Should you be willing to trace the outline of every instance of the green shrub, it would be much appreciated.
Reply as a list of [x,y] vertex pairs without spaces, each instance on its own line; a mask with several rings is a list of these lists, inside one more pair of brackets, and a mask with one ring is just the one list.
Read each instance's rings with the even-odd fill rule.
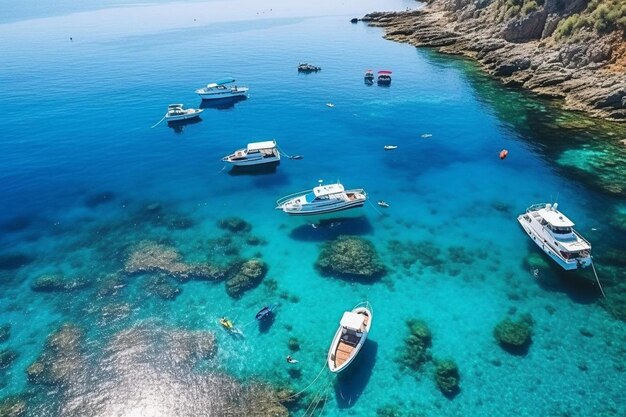
[[532,12],[538,10],[539,8],[538,4],[533,0],[530,1],[525,3],[522,8],[521,10],[522,14],[527,15]]

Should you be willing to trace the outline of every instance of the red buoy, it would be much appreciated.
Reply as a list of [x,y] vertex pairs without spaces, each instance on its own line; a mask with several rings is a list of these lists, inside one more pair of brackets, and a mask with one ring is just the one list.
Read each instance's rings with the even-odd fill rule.
[[505,159],[506,158],[508,154],[508,150],[504,149],[500,152],[500,156],[499,154],[501,160]]

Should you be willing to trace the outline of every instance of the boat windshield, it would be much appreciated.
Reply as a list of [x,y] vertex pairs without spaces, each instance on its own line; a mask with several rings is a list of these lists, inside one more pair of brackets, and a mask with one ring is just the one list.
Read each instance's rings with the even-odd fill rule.
[[571,227],[559,227],[550,225],[549,227],[552,232],[556,234],[568,234],[572,232],[572,231]]
[[314,193],[312,192],[305,194],[305,196],[306,202],[309,203],[314,202],[312,201],[316,198]]

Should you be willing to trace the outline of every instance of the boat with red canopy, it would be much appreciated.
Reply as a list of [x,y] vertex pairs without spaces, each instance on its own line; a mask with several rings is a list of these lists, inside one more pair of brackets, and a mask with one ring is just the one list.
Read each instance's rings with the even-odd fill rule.
[[391,77],[392,71],[386,70],[380,70],[382,71],[378,71],[378,76],[377,80],[378,84],[389,85],[391,82]]

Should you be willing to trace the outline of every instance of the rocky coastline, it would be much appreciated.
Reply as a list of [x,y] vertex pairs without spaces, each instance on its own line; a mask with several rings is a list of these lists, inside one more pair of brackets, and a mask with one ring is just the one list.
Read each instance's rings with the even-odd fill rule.
[[373,12],[360,19],[369,25],[384,28],[386,39],[410,44],[419,47],[432,47],[443,53],[461,55],[475,59],[492,75],[501,79],[507,85],[518,86],[532,91],[540,96],[558,100],[564,109],[585,112],[593,116],[626,123],[626,34],[622,29],[600,32],[595,31],[593,27],[577,29],[575,36],[563,37],[561,28],[569,17],[577,18],[588,5],[588,0],[573,0],[566,4],[558,0],[532,1],[535,9],[529,12],[509,6],[517,1],[523,5],[530,0],[428,0],[422,9],[403,12]]

